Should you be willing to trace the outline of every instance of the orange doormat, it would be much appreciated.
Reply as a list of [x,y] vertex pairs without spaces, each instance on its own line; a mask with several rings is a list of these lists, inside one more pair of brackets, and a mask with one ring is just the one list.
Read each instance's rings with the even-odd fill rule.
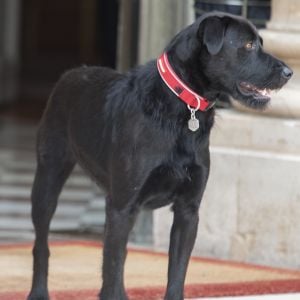
[[[191,298],[217,296],[246,295],[300,292],[300,272],[266,267],[201,258],[192,258],[189,265],[185,288],[185,297]],[[101,244],[94,242],[51,242],[51,257],[49,275],[49,287],[51,295],[51,300],[95,300],[100,286]],[[151,300],[162,299],[166,285],[167,263],[167,255],[148,251],[130,249],[128,256],[125,273],[127,290],[130,300]],[[31,245],[0,245],[0,300],[24,300],[30,287],[32,265],[31,250]]]

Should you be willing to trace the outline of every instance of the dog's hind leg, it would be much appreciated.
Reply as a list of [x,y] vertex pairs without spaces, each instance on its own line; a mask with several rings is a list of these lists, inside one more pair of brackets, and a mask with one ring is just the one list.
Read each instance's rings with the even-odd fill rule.
[[38,137],[37,153],[38,159],[38,163],[32,191],[32,218],[36,236],[33,251],[33,275],[32,288],[27,300],[45,300],[49,299],[47,286],[48,264],[49,251],[48,246],[48,236],[50,221],[56,209],[57,204],[57,200],[64,183],[71,172],[75,164],[75,160],[70,150],[63,128],[52,128],[54,126],[42,124]]

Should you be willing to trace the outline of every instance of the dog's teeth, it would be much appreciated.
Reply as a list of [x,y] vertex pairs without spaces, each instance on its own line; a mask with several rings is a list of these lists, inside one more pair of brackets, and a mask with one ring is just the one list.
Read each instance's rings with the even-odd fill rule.
[[256,88],[255,91],[260,94],[264,96],[268,96],[269,94],[269,90],[267,89],[260,89]]
[[243,82],[240,84],[246,89],[251,92],[253,92],[257,94],[261,94],[260,95],[269,97],[271,92],[271,90],[267,88],[261,89],[257,87],[256,86],[249,83]]
[[264,96],[269,96],[270,92],[270,91],[271,90],[266,88],[262,90],[258,90],[258,92]]

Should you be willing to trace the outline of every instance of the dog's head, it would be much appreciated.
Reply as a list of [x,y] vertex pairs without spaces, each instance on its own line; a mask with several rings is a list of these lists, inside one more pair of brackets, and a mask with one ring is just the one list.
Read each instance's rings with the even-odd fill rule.
[[166,50],[170,55],[175,64],[179,65],[179,72],[184,75],[191,85],[197,89],[202,90],[209,100],[209,95],[215,95],[219,93],[226,93],[238,100],[243,104],[253,108],[264,108],[270,100],[270,91],[279,89],[289,80],[293,73],[291,69],[284,63],[263,50],[263,42],[256,29],[253,24],[243,18],[228,14],[215,12],[204,15],[193,24],[177,35],[169,45]]

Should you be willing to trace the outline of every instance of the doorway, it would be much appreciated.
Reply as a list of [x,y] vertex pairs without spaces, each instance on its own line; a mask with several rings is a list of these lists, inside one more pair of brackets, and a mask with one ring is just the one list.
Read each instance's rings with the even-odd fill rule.
[[116,64],[117,40],[118,10],[119,9],[118,0],[63,0],[27,0],[22,2],[21,12],[20,69],[20,99],[28,105],[28,101],[38,101],[44,104],[54,84],[62,73],[71,68],[79,66],[83,64],[99,64],[115,68]]

